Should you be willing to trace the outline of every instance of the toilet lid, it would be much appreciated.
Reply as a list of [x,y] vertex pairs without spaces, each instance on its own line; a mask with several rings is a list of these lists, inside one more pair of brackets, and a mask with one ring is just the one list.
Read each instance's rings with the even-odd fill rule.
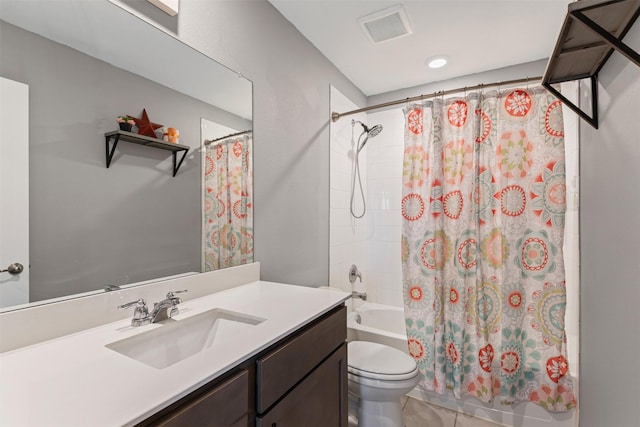
[[371,378],[389,380],[402,380],[414,377],[417,373],[417,364],[409,355],[397,349],[377,343],[364,341],[353,341],[348,343],[348,371],[353,374]]

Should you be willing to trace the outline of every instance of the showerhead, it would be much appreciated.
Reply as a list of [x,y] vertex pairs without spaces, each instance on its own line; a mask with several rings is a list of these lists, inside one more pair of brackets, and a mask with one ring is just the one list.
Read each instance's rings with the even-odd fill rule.
[[367,133],[366,134],[364,139],[358,147],[357,152],[359,153],[364,147],[370,138],[372,138],[378,135],[382,132],[383,128],[383,126],[379,124],[374,126],[370,129],[367,126],[360,122],[357,122],[362,125],[364,129],[363,134]]
[[382,130],[383,129],[382,125],[376,125],[372,128],[370,128],[365,124],[359,121],[353,120],[352,121],[352,125],[355,125],[356,123],[360,124],[363,128],[364,133],[368,133],[367,137],[374,137],[378,135]]
[[379,124],[370,129],[366,129],[367,132],[369,137],[373,138],[374,137],[381,133],[383,129],[383,126]]

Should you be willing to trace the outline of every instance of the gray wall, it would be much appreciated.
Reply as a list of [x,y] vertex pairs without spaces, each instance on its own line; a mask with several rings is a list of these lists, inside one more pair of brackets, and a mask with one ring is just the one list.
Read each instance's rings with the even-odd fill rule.
[[349,81],[266,0],[234,1],[202,1],[181,1],[179,33],[181,39],[252,80],[254,85],[254,194],[255,260],[261,262],[261,279],[313,286],[328,284],[329,258],[329,154],[330,83],[359,105],[365,105],[365,96]]
[[[583,121],[581,127],[580,145],[581,193],[580,197],[581,245],[581,328],[580,427],[627,427],[640,425],[640,311],[638,307],[640,294],[640,68],[615,52],[600,74],[600,130],[595,130]],[[624,41],[640,52],[640,21],[637,21]]]
[[[102,288],[108,284],[123,284],[191,271],[200,271],[201,236],[200,117],[238,128],[246,127],[247,121],[76,51],[1,21],[0,75],[28,84],[30,89],[30,300],[35,301]],[[143,108],[147,109],[150,120],[180,129],[181,143],[193,147],[175,179],[171,175],[171,152],[120,142],[110,168],[106,170],[104,133],[117,129],[116,116],[126,114],[140,117]]]

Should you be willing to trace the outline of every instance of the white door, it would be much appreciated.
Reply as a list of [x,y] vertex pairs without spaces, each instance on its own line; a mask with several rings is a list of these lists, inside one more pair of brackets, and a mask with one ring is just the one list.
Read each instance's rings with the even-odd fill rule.
[[13,264],[21,264],[24,268],[20,274],[0,272],[0,308],[29,303],[29,213],[28,156],[29,141],[28,126],[28,85],[0,77],[0,247],[0,270],[4,270]]

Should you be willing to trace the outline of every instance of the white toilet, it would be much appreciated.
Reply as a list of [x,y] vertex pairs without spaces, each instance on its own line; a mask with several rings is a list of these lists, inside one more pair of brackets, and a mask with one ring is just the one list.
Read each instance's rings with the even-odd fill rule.
[[378,343],[362,341],[353,341],[348,343],[348,386],[351,400],[355,397],[358,402],[358,427],[403,427],[401,402],[401,398],[418,384],[419,380],[417,364],[410,356],[397,349]]

